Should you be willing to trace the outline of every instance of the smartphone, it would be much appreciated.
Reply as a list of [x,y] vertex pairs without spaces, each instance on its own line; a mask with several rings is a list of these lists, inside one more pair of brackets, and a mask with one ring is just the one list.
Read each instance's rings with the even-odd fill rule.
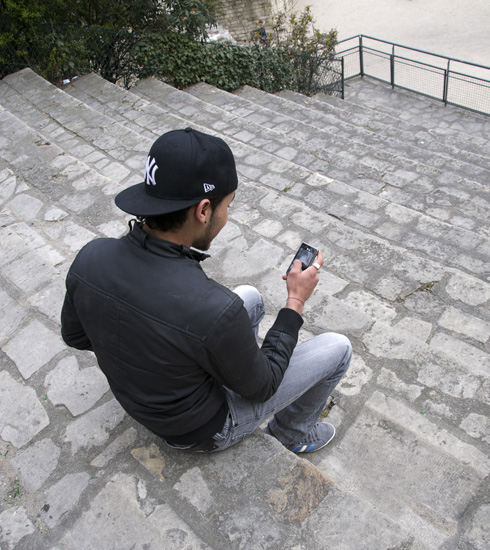
[[286,273],[287,276],[293,267],[295,259],[299,259],[302,263],[302,270],[304,270],[308,267],[312,265],[317,255],[318,251],[317,249],[305,243],[302,243],[296,254],[293,259]]

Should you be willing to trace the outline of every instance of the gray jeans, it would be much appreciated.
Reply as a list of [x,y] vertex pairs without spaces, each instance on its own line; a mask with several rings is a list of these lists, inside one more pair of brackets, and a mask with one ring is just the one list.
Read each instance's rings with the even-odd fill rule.
[[[270,430],[281,443],[288,445],[299,442],[313,428],[326,404],[328,397],[347,370],[352,354],[351,344],[345,336],[327,332],[297,346],[292,355],[289,366],[277,391],[270,399],[262,403],[253,403],[225,387],[226,396],[230,411],[222,431],[214,436],[216,444],[215,451],[223,450],[241,441],[255,430],[264,422],[272,417],[269,423]],[[256,335],[265,311],[264,303],[261,294],[252,286],[241,286],[234,290],[243,300],[250,317]]]

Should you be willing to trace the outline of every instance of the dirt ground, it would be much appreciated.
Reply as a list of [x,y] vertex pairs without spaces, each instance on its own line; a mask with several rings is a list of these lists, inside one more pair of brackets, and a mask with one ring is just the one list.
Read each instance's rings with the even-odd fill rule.
[[302,11],[306,5],[310,5],[318,28],[325,30],[336,27],[338,31],[340,40],[361,34],[469,62],[490,66],[490,0],[402,0],[295,0],[295,11]]

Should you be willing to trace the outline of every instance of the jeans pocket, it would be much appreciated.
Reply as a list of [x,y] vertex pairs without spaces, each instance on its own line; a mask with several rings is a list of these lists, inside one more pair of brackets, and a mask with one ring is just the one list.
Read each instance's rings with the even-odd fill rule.
[[213,437],[213,441],[214,439],[218,444],[222,443],[228,439],[230,435],[230,430],[232,422],[231,415],[232,414],[228,414],[222,429],[221,432],[216,433]]

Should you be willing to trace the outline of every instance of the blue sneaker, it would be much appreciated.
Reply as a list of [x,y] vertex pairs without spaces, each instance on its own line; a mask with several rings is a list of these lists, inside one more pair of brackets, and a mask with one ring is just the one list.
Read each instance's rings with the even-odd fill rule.
[[328,444],[333,438],[335,434],[335,429],[333,425],[327,422],[318,422],[307,436],[300,442],[286,446],[286,448],[294,453],[313,452],[320,450]]

